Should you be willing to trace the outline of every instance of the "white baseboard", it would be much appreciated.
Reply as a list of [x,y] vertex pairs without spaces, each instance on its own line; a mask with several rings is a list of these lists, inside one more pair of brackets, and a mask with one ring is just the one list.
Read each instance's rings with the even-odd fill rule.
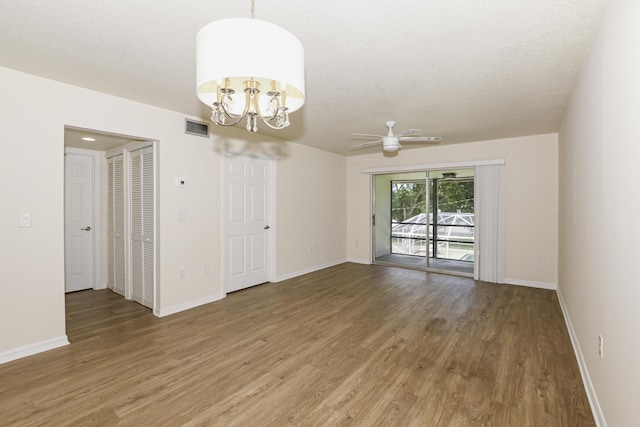
[[107,289],[107,283],[105,282],[106,283],[101,283],[95,286],[94,285],[94,290],[102,290]]
[[[538,282],[515,279],[505,278],[504,281],[505,284],[520,286],[537,288],[551,290],[557,290],[557,285],[552,283]],[[370,265],[372,264],[370,260],[361,259],[353,258],[349,258],[345,261],[354,263]],[[443,269],[442,273],[447,274],[451,274],[451,272],[445,271]]]
[[584,386],[592,411],[597,427],[607,427],[607,424],[590,377],[582,351],[574,329],[562,295],[559,288],[556,292],[566,324],[572,345],[576,356]]
[[0,364],[6,363],[18,359],[64,346],[69,344],[68,337],[65,335],[59,337],[24,346],[16,348],[0,353]]
[[537,288],[551,290],[557,290],[557,285],[552,283],[538,282],[521,280],[517,279],[505,278],[503,283],[507,284],[520,286]]
[[194,308],[203,305],[211,303],[225,298],[225,294],[217,294],[207,297],[191,301],[176,305],[161,309],[154,310],[154,314],[158,317],[163,317]]
[[286,274],[284,275],[278,276],[272,281],[275,283],[290,279],[317,271],[338,265],[348,261],[345,259],[342,259],[334,261],[328,263],[316,266],[311,267],[306,269],[291,273]]

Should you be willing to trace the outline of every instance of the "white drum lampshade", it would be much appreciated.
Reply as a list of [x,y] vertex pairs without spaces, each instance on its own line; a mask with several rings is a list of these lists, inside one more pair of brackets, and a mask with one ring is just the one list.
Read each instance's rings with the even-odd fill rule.
[[304,50],[299,40],[289,32],[274,24],[260,20],[244,18],[232,18],[212,22],[203,27],[197,35],[196,89],[199,100],[210,107],[219,99],[220,90],[225,87],[234,89],[235,93],[228,105],[228,112],[234,115],[241,116],[245,110],[245,99],[244,88],[245,82],[254,81],[259,83],[260,91],[258,102],[261,112],[267,111],[268,91],[286,93],[284,104],[289,113],[300,109],[305,101]]

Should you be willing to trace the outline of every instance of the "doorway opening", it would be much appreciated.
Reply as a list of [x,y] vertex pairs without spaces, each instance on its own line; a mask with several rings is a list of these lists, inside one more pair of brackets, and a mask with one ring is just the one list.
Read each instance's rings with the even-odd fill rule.
[[442,271],[473,277],[475,257],[475,221],[474,168],[448,169],[374,175],[374,213],[373,217],[374,263],[380,263],[432,271]]
[[[156,237],[156,192],[155,141],[98,131],[65,126],[65,292],[109,289],[152,309],[155,305]],[[115,156],[123,159],[120,169],[114,168],[111,159]],[[115,270],[122,283],[121,293],[114,285]],[[113,244],[118,238],[123,245]]]

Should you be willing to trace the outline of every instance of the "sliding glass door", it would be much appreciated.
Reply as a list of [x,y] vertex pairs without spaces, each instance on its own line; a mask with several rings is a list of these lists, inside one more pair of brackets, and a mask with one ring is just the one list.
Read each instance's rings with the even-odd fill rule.
[[410,173],[375,175],[374,213],[373,221],[374,249],[374,261],[418,268],[426,268],[426,262],[427,240],[426,236],[427,224],[427,172],[413,172]]
[[452,271],[465,274],[473,274],[475,225],[474,218],[474,169],[462,169],[374,175],[374,214],[372,219],[374,242],[374,262],[422,269]]
[[429,268],[440,270],[455,271],[463,273],[473,274],[475,235],[475,222],[474,169],[429,171],[429,178],[430,199],[429,206]]

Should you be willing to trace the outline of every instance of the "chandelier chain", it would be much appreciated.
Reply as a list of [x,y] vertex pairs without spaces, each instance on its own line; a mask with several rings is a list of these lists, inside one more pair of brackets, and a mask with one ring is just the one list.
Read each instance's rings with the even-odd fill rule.
[[251,7],[250,18],[253,19],[255,18],[255,0],[251,0]]

